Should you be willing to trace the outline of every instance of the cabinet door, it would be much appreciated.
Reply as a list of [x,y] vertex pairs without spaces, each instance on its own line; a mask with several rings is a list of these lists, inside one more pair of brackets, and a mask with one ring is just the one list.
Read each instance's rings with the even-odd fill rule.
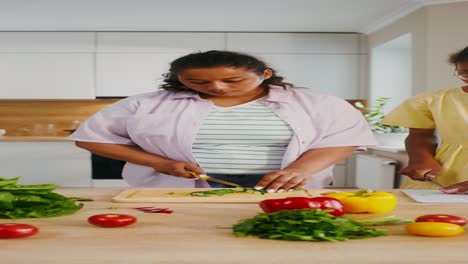
[[96,78],[97,82],[96,95],[104,97],[109,96],[127,96],[157,90],[163,79],[162,74],[167,73],[169,69],[169,64],[177,58],[192,52],[209,50],[214,49],[224,49],[224,33],[169,33],[157,32],[155,33],[98,33],[96,65],[97,65]]
[[359,50],[359,34],[314,33],[227,33],[227,49],[259,54],[328,54],[357,54]]
[[0,32],[0,99],[90,99],[95,98],[94,85],[94,54],[95,48],[94,33],[80,32]]
[[93,74],[94,69],[93,62],[94,55],[90,54],[60,53],[0,53],[0,99],[95,99]]
[[303,87],[319,93],[334,95],[343,98],[359,98],[359,55],[319,54],[254,54],[258,57],[262,59],[278,72],[279,75],[284,77],[286,82],[290,82],[296,87]]
[[349,167],[348,169],[349,164],[349,160],[352,157],[348,157],[347,159],[340,161],[334,166],[333,171],[333,181],[330,187],[333,188],[343,188],[348,187]]
[[58,142],[0,142],[0,176],[10,178],[16,177],[20,176],[20,184],[39,184],[52,183],[60,185],[62,187],[91,187],[91,160],[89,152],[75,146],[73,142],[62,141]]
[[338,188],[342,188],[346,187],[346,165],[342,165],[338,164],[333,168],[333,182],[331,186],[331,187]]
[[359,34],[328,34],[306,33],[227,33],[227,49],[236,51],[247,52],[264,60],[284,78],[286,82],[290,82],[297,87],[305,87],[321,93],[330,94],[350,99],[359,97],[361,77],[361,59],[359,39]]
[[52,52],[71,52],[75,53],[90,52],[94,52],[95,46],[95,33],[89,32],[0,32],[0,52],[2,53],[6,52],[10,53],[12,52],[19,53]]
[[163,79],[162,75],[168,71],[170,62],[179,57],[186,54],[164,54],[142,53],[105,53],[103,54],[97,54],[97,83],[96,96],[107,97],[123,97],[157,90]]

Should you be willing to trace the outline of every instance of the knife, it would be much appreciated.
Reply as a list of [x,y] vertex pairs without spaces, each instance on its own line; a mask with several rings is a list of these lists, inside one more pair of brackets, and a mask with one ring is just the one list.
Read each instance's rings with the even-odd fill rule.
[[424,175],[425,181],[430,182],[442,188],[445,188],[445,186],[441,184],[441,183],[437,181],[433,178],[432,177],[428,177],[428,173],[429,174],[431,173],[429,172]]
[[241,185],[227,181],[222,180],[214,178],[209,177],[208,175],[202,174],[198,175],[195,173],[191,171],[187,171],[189,174],[201,180],[210,181],[226,185],[234,187],[242,187]]
[[442,188],[444,188],[446,187],[437,181],[433,179],[426,179],[426,181],[430,182]]

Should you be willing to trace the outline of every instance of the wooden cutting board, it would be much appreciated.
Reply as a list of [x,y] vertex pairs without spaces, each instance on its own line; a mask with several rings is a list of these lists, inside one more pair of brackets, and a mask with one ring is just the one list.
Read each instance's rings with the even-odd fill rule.
[[123,191],[114,197],[112,198],[112,202],[125,203],[143,203],[147,202],[164,203],[257,203],[265,199],[271,199],[303,196],[307,197],[318,196],[318,193],[314,194],[307,190],[302,190],[278,193],[268,193],[263,195],[244,193],[238,193],[228,194],[221,196],[212,196],[204,197],[190,196],[189,193],[194,191],[215,190],[212,188],[205,188],[207,189],[199,188],[131,188]]

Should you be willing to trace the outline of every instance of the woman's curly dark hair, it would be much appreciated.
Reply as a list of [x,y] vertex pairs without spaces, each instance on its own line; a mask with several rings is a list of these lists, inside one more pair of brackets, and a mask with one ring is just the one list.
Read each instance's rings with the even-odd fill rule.
[[467,62],[468,60],[468,47],[465,47],[465,48],[457,52],[450,55],[448,61],[451,64],[455,65],[458,63],[463,62]]
[[185,69],[194,68],[206,68],[223,66],[245,68],[252,72],[262,75],[266,69],[270,69],[273,73],[269,79],[264,80],[262,84],[266,87],[269,85],[277,85],[285,88],[294,86],[289,83],[283,82],[283,77],[276,75],[276,72],[262,61],[252,56],[246,54],[235,52],[227,51],[211,50],[211,51],[191,53],[175,60],[170,64],[170,68],[168,73],[163,74],[164,79],[164,83],[160,85],[161,88],[170,91],[193,91],[185,86],[178,80],[178,74]]

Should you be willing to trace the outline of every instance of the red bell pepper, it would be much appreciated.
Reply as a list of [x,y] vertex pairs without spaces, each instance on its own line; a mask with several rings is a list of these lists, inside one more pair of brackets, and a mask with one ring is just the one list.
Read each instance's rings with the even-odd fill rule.
[[282,210],[287,210],[306,209],[308,208],[313,209],[332,210],[329,214],[336,216],[340,216],[344,214],[344,207],[342,203],[338,200],[334,198],[328,197],[316,197],[312,198],[306,197],[287,197],[289,198],[275,199],[269,199],[261,201],[259,205],[265,213],[270,213]]

